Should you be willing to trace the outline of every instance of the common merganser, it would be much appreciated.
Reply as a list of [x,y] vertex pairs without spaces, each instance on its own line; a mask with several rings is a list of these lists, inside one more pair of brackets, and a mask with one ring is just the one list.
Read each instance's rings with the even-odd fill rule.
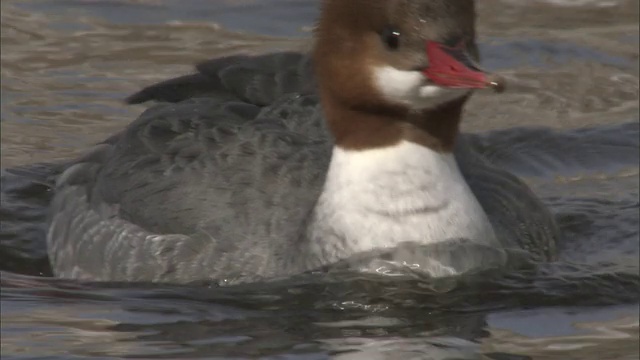
[[310,55],[286,52],[257,56],[230,56],[199,64],[197,73],[155,84],[129,97],[128,103],[158,102],[124,130],[91,149],[59,175],[49,213],[47,241],[50,260],[56,276],[101,281],[129,281],[184,282],[208,280],[246,282],[292,275],[342,262],[362,254],[379,254],[395,264],[419,264],[428,275],[439,276],[455,275],[506,263],[508,250],[523,251],[540,260],[553,258],[558,230],[552,215],[522,181],[490,164],[457,139],[464,104],[475,89],[501,87],[504,81],[477,66],[478,52],[475,40],[475,5],[473,0],[322,0],[313,49]]

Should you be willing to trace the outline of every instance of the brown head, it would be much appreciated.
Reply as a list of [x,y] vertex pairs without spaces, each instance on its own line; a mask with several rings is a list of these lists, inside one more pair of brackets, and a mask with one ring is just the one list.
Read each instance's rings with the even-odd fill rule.
[[451,151],[458,131],[462,108],[473,89],[502,86],[501,80],[480,70],[476,64],[478,53],[475,41],[475,9],[473,0],[323,0],[321,14],[316,31],[316,42],[314,50],[314,62],[325,114],[338,146],[348,149],[362,149],[390,146],[404,139],[425,145],[440,151]]

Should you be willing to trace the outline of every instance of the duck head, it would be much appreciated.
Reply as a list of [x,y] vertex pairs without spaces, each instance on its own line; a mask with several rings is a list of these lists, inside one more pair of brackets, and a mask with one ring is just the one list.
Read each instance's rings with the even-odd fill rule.
[[479,59],[475,30],[476,15],[474,0],[323,0],[320,19],[316,29],[316,41],[313,55],[324,111],[338,146],[351,149],[362,149],[393,145],[404,138],[443,151],[451,151],[457,133],[462,107],[473,91],[479,89],[501,90],[504,84],[502,79],[481,69],[477,63]]

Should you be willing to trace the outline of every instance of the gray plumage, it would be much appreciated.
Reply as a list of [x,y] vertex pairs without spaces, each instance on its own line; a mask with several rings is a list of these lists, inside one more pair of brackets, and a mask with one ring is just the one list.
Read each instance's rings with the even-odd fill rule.
[[[59,276],[100,280],[184,282],[199,280],[249,281],[293,274],[323,266],[322,260],[306,256],[305,226],[322,189],[333,145],[320,110],[308,56],[293,53],[281,53],[255,57],[237,56],[210,61],[199,66],[197,73],[150,86],[129,98],[130,103],[159,101],[125,129],[92,149],[72,164],[57,180],[54,197],[49,210],[48,246],[54,272]],[[558,231],[552,216],[527,186],[514,176],[493,166],[473,152],[462,135],[455,153],[462,172],[488,216],[500,240],[508,247],[527,250],[540,260],[553,257]]]

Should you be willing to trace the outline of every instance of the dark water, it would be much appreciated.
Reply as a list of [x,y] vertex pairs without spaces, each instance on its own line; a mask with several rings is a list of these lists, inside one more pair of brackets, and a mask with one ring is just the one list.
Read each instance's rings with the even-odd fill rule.
[[[9,359],[128,358],[311,359],[638,359],[640,287],[638,74],[639,12],[636,0],[480,0],[481,49],[486,67],[506,73],[512,85],[507,93],[499,96],[478,94],[469,105],[464,129],[479,134],[474,143],[489,159],[523,177],[554,211],[563,230],[559,261],[516,272],[489,272],[461,279],[429,280],[411,273],[394,276],[349,273],[309,274],[268,284],[255,284],[220,288],[212,285],[172,286],[141,284],[86,284],[37,276],[46,269],[38,226],[43,214],[42,199],[26,205],[15,201],[15,196],[31,192],[34,186],[3,178],[2,225],[0,248],[2,330],[2,357]],[[262,52],[270,49],[305,48],[316,11],[315,0],[180,1],[166,0],[2,0],[1,111],[2,168],[70,157],[129,123],[144,107],[125,107],[120,100],[144,85],[190,71],[191,63],[234,52]]]

